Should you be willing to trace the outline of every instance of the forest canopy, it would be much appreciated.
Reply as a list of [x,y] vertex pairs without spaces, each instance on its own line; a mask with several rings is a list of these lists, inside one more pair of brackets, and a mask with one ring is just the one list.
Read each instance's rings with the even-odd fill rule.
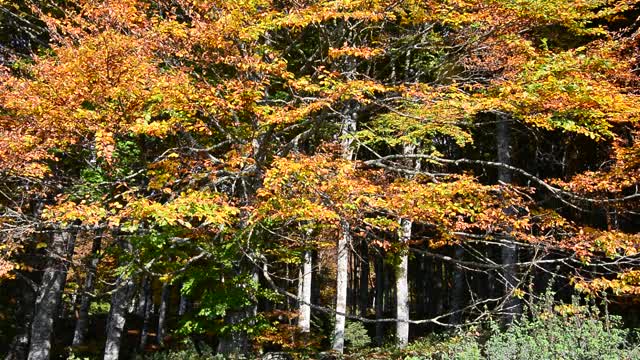
[[[329,350],[337,355],[357,349],[357,338],[374,338],[377,345],[393,343],[402,349],[419,337],[472,326],[508,328],[540,316],[553,324],[557,316],[580,313],[572,295],[624,318],[624,327],[639,327],[640,277],[640,3],[635,0],[55,0],[0,0],[0,287],[0,351],[10,359],[44,360],[82,352],[109,360],[180,348],[189,339],[200,354],[205,347],[225,356],[254,356],[280,350],[307,357]],[[538,309],[544,301],[557,305],[554,316]],[[496,345],[491,339],[482,354],[489,357]],[[620,333],[611,332],[607,317],[606,330],[615,343]]]

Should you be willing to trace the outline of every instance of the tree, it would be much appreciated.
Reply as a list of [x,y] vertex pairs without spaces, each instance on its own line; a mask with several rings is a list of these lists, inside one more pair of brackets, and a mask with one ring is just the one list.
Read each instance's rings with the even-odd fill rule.
[[[0,226],[4,234],[0,266],[2,282],[32,287],[37,270],[44,269],[43,283],[55,284],[48,300],[56,302],[64,288],[63,263],[78,271],[88,293],[94,281],[118,274],[112,302],[105,357],[118,358],[126,305],[135,281],[144,276],[168,287],[176,283],[198,308],[181,318],[181,334],[210,333],[220,338],[220,352],[246,352],[254,328],[269,329],[265,321],[278,310],[287,310],[276,293],[299,301],[301,331],[310,330],[310,307],[335,317],[333,349],[342,352],[345,318],[397,324],[400,343],[408,341],[408,325],[442,325],[453,313],[483,319],[483,309],[499,312],[516,306],[515,298],[535,296],[537,283],[528,287],[514,280],[535,277],[537,265],[554,266],[582,292],[636,293],[637,214],[639,181],[637,63],[637,26],[630,20],[638,2],[589,0],[447,1],[170,1],[123,0],[117,1],[12,2],[2,1],[2,24],[24,30],[29,43],[10,47],[4,39],[0,92]],[[396,317],[381,307],[395,287],[376,270],[376,320],[369,318],[366,299],[360,299],[359,317],[348,312],[358,273],[349,270],[349,253],[366,260],[370,252],[384,254],[387,265],[399,259]],[[101,268],[77,266],[90,250],[44,261],[34,255],[47,251],[58,254],[56,240],[42,239],[43,228],[104,234]],[[434,294],[415,296],[412,252],[429,258]],[[32,328],[51,328],[57,306],[37,306]],[[409,318],[407,307],[410,298],[424,302],[422,319]],[[460,268],[468,269],[470,300],[460,298]],[[32,332],[31,346],[47,349],[48,330]],[[499,300],[478,284],[485,280],[508,291]],[[300,268],[301,297],[291,291],[290,270]],[[82,295],[77,329],[82,330],[89,299]],[[368,277],[362,275],[358,286],[366,289]],[[128,251],[117,250],[120,241],[127,243]],[[272,345],[287,343],[271,337]]]

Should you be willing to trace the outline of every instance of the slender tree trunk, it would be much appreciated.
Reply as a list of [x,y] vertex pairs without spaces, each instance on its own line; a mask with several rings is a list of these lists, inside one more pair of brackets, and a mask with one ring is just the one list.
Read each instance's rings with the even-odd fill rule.
[[[383,259],[381,254],[376,256],[375,263],[375,274],[376,278],[375,281],[376,285],[375,290],[375,311],[377,320],[383,318],[384,310],[384,279],[385,275],[384,272]],[[384,324],[381,322],[376,322],[376,342],[378,346],[382,346],[384,337]]]
[[361,252],[360,257],[361,265],[360,269],[359,300],[359,309],[361,317],[366,317],[369,300],[369,291],[368,287],[369,283],[369,276],[370,268],[368,250],[368,244],[366,240],[367,239],[363,239],[361,245]]
[[300,281],[301,285],[299,311],[299,316],[298,325],[302,333],[310,332],[311,309],[310,305],[311,301],[312,270],[312,256],[311,251],[308,250],[304,252],[303,268],[302,266]]
[[5,357],[5,360],[23,360],[27,358],[29,349],[29,338],[33,316],[33,306],[36,296],[35,284],[31,284],[31,280],[25,278],[19,284],[19,296],[17,313],[22,315],[22,321],[17,324],[17,331],[9,350]]
[[420,259],[420,271],[419,284],[420,282],[419,290],[421,306],[421,312],[420,316],[423,318],[429,317],[429,307],[431,300],[429,297],[428,287],[429,285],[429,280],[432,276],[431,275],[432,268],[428,260],[427,256],[423,254]]
[[[498,118],[496,133],[498,161],[505,164],[511,164],[511,131],[508,117],[504,115],[499,115]],[[515,267],[509,265],[516,263],[517,259],[518,247],[514,244],[501,247],[501,257],[502,263],[505,267],[503,273],[505,280],[505,293],[511,294],[517,285],[518,281]],[[511,323],[514,317],[521,313],[521,301],[512,295],[507,295],[510,297],[505,304],[506,310],[508,314],[505,319],[507,323]],[[499,168],[498,173],[498,181],[508,184],[512,182],[511,172],[507,169]],[[512,239],[509,235],[507,239]],[[508,209],[504,211],[512,211]]]
[[[395,270],[395,290],[396,316],[397,320],[396,325],[396,340],[399,347],[403,348],[408,344],[409,334],[409,324],[408,322],[410,314],[409,302],[408,261],[408,242],[410,241],[412,233],[412,221],[408,219],[400,219],[398,237],[403,246],[407,246],[400,255],[400,261]],[[404,155],[415,154],[415,145],[411,144],[406,144],[402,150]],[[405,164],[410,167],[420,168],[420,163],[415,164],[410,160]]]
[[[344,352],[344,332],[346,323],[347,301],[349,281],[349,245],[351,242],[350,226],[344,218],[341,222],[341,235],[339,238],[337,246],[337,265],[336,270],[337,274],[336,289],[336,309],[335,324],[333,336],[332,349],[340,353]],[[347,109],[348,113],[343,116],[343,120],[341,133],[342,139],[342,157],[347,160],[352,160],[354,156],[354,151],[351,146],[353,139],[352,137],[356,130],[356,114],[357,108],[354,106]]]
[[164,339],[166,331],[166,321],[170,296],[171,289],[170,284],[165,282],[162,287],[161,300],[158,315],[157,343],[162,347],[164,346]]
[[113,292],[111,300],[111,308],[106,330],[107,336],[104,355],[104,360],[118,360],[120,351],[122,334],[125,326],[127,308],[134,290],[135,286],[133,279],[122,276],[117,281],[116,289]]
[[343,220],[341,226],[342,235],[338,243],[337,268],[336,309],[334,335],[332,349],[341,353],[344,351],[344,333],[346,321],[347,302],[348,280],[349,254],[349,245],[351,241],[350,226]]
[[145,291],[145,289],[147,278],[146,276],[143,276],[139,286],[137,287],[136,296],[132,299],[132,303],[134,308],[135,315],[140,319],[144,319],[146,312],[148,301],[148,292]]
[[183,316],[191,311],[191,302],[187,295],[184,294],[183,291],[184,284],[181,285],[180,293],[180,297],[178,310],[178,314],[179,316]]
[[151,279],[147,277],[142,281],[141,298],[142,303],[143,301],[143,321],[140,333],[139,351],[144,351],[147,344],[148,338],[149,329],[151,313],[153,301],[151,285]]
[[[453,286],[451,298],[451,310],[456,312],[451,317],[451,324],[460,324],[462,319],[462,315],[461,310],[463,308],[464,300],[464,271],[460,268],[454,265],[453,272]],[[454,258],[457,260],[462,260],[464,255],[464,249],[460,246],[456,246],[454,253]]]
[[101,235],[94,238],[92,248],[91,258],[88,264],[88,269],[82,293],[81,292],[80,303],[78,310],[77,320],[72,343],[74,347],[81,345],[85,342],[86,335],[87,333],[89,320],[88,316],[92,295],[95,285],[95,279],[96,269],[99,261],[99,257],[98,253],[101,247]]
[[49,359],[51,347],[51,335],[53,331],[53,326],[62,296],[66,279],[66,265],[62,259],[70,259],[69,251],[73,252],[73,244],[75,240],[75,233],[68,231],[54,231],[50,249],[51,257],[48,262],[48,265],[44,272],[35,305],[35,311],[31,329],[30,344],[28,360],[44,360]]
[[[396,314],[397,318],[396,327],[396,339],[399,347],[402,348],[408,344],[409,334],[409,296],[408,281],[407,277],[408,273],[408,251],[403,251],[400,257],[400,262],[397,266],[395,283],[396,289]],[[401,219],[400,224],[399,239],[401,243],[405,244],[411,239],[412,221],[405,219]]]

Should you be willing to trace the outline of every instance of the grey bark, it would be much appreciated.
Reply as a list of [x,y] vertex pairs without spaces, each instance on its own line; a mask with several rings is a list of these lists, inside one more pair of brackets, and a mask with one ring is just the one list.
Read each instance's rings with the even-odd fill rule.
[[311,302],[312,268],[312,256],[311,251],[308,250],[304,252],[303,266],[301,270],[300,283],[300,295],[299,314],[298,325],[302,333],[310,332],[311,310],[310,304]]
[[[400,261],[396,268],[395,275],[396,305],[396,317],[398,320],[396,323],[396,340],[399,347],[402,348],[408,344],[409,334],[409,299],[408,276],[408,251],[404,251],[400,256]],[[412,222],[408,219],[400,219],[398,236],[401,243],[406,244],[411,238],[412,232]],[[412,144],[406,144],[403,148],[403,154],[411,154],[415,153],[415,146]],[[410,160],[407,166],[413,166]],[[419,162],[416,167],[419,168]]]
[[107,335],[103,360],[115,360],[119,359],[122,335],[126,321],[127,308],[132,296],[135,286],[133,279],[127,278],[123,275],[118,278],[116,288],[112,293],[111,302],[111,307],[106,331]]
[[[242,330],[233,331],[220,338],[217,348],[217,353],[220,354],[225,355],[225,358],[245,357],[249,350],[249,336],[246,331]],[[225,317],[225,324],[232,325],[238,324],[257,315],[257,298],[253,297],[250,304],[239,310],[230,312]],[[259,282],[259,269],[251,264],[251,275],[254,282]]]
[[[498,120],[496,130],[497,153],[499,162],[509,165],[511,162],[511,132],[509,118],[505,115],[498,115]],[[512,266],[505,266],[503,273],[505,281],[505,292],[508,297],[505,306],[507,313],[505,320],[507,323],[511,323],[516,315],[520,314],[522,310],[522,306],[520,300],[511,295],[518,283],[516,271],[516,268]],[[510,265],[516,263],[518,250],[516,245],[508,245],[501,248],[501,259],[503,265]],[[508,184],[512,182],[512,177],[511,172],[503,168],[498,168],[498,181]]]
[[185,285],[181,285],[180,293],[180,297],[178,310],[178,314],[179,316],[183,316],[191,311],[191,302],[188,297],[188,296],[184,294],[182,288]]
[[346,320],[345,316],[347,308],[348,277],[349,257],[349,245],[351,241],[350,226],[344,220],[341,225],[341,236],[338,242],[337,267],[336,304],[335,324],[333,338],[332,349],[340,353],[344,352],[344,335]]
[[73,252],[73,247],[75,239],[75,233],[68,231],[54,231],[52,236],[53,238],[49,247],[50,253],[50,258],[48,261],[48,265],[44,272],[36,300],[34,316],[31,328],[30,343],[28,360],[44,360],[49,359],[51,347],[51,337],[53,330],[54,319],[59,308],[67,274],[65,260],[69,259]]
[[99,260],[99,255],[98,253],[101,247],[101,236],[97,236],[93,241],[92,247],[91,258],[88,264],[88,269],[82,293],[81,293],[76,324],[72,342],[72,346],[78,346],[84,344],[88,328],[88,316],[92,295],[95,285],[95,278],[96,270]]
[[[396,313],[397,317],[396,328],[396,338],[398,346],[401,348],[405,347],[408,343],[409,335],[409,292],[407,275],[408,277],[408,251],[402,253],[400,256],[400,262],[397,266],[396,271]],[[406,243],[411,239],[412,221],[405,219],[401,219],[400,222],[399,239],[401,243]]]
[[[245,333],[237,331],[231,331],[231,333],[221,338],[217,347],[217,353],[230,357],[235,354],[237,355],[246,352],[248,347],[248,340]],[[243,311],[236,311],[228,314],[225,318],[225,324],[233,325],[238,324],[244,319],[246,315]]]
[[145,290],[147,285],[147,278],[146,276],[142,278],[141,283],[138,289],[137,294],[132,301],[134,305],[135,309],[135,315],[141,319],[144,319],[145,315],[147,312],[147,306],[149,302],[148,299],[148,291]]
[[142,303],[143,319],[142,327],[140,333],[139,351],[144,351],[147,344],[151,314],[153,302],[151,286],[151,280],[147,276],[142,282],[142,286],[140,298]]
[[161,297],[160,308],[159,306],[158,317],[157,342],[159,346],[164,346],[164,338],[166,334],[166,320],[167,316],[170,297],[171,288],[169,283],[163,283]]
[[[336,289],[336,310],[335,323],[333,335],[332,349],[340,353],[344,352],[344,333],[346,321],[347,302],[349,278],[348,274],[349,268],[349,245],[351,241],[350,225],[342,219],[341,224],[341,232],[337,246],[337,263],[336,270],[337,274]],[[352,135],[356,130],[356,112],[355,107],[350,107],[351,113],[344,114],[341,132],[342,140],[341,144],[342,148],[342,157],[347,160],[352,160],[354,156],[354,151],[351,145],[353,141]]]
[[36,285],[31,283],[31,279],[23,278],[18,289],[20,296],[19,297],[17,313],[22,315],[22,321],[17,323],[17,331],[9,350],[5,357],[5,360],[23,360],[27,358],[29,349],[29,338],[32,320],[33,318],[33,306],[36,296]]

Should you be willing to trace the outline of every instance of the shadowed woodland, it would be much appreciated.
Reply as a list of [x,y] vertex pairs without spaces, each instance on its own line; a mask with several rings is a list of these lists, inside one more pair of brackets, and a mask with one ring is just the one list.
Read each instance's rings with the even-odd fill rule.
[[472,359],[640,359],[640,76],[640,5],[638,0],[209,0],[0,0],[0,354],[7,360],[85,359],[331,358]]

